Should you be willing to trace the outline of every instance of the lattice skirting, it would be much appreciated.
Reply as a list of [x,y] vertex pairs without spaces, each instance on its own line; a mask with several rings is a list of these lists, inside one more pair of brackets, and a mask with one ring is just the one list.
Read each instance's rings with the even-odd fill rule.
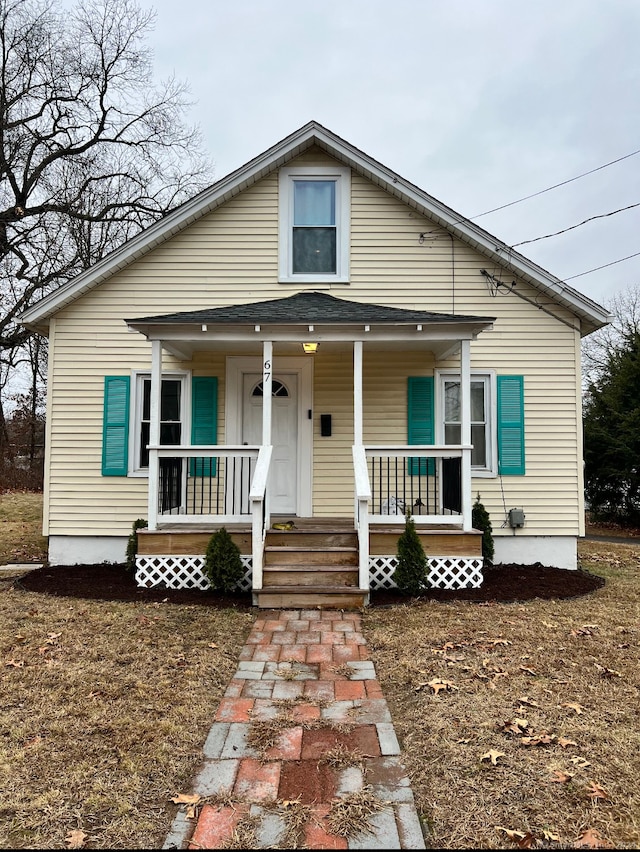
[[[453,590],[465,588],[479,588],[483,581],[483,557],[427,557],[428,567],[428,587]],[[397,556],[389,556],[377,555],[369,557],[369,580],[371,589],[391,589],[397,587],[392,577],[397,565]]]
[[[205,556],[193,555],[137,555],[135,578],[138,586],[148,588],[159,586],[164,588],[177,589],[198,589],[205,590],[210,588],[210,583],[204,572]],[[245,575],[237,585],[238,591],[251,591],[252,585],[252,556],[240,556],[245,570]]]

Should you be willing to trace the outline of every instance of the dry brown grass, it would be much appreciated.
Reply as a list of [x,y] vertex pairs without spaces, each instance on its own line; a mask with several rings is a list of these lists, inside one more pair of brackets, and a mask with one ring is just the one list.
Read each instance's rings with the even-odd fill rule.
[[176,810],[169,798],[189,790],[201,760],[201,749],[223,692],[236,669],[239,652],[253,620],[251,613],[183,605],[103,602],[45,596],[12,588],[9,582],[0,583],[0,702],[3,708],[0,747],[0,846],[4,848],[65,848],[65,837],[78,828],[86,833],[89,848],[161,848]]
[[44,562],[47,557],[47,539],[42,536],[42,510],[43,498],[41,493],[25,492],[6,492],[0,494],[0,565],[16,562]]
[[533,835],[540,846],[572,846],[590,828],[618,848],[637,848],[640,843],[640,706],[639,699],[640,579],[640,549],[629,546],[582,542],[582,565],[605,577],[608,584],[591,595],[572,600],[534,600],[519,604],[423,603],[365,612],[364,630],[403,750],[418,808],[429,826],[435,848],[514,848],[514,843],[504,829]]

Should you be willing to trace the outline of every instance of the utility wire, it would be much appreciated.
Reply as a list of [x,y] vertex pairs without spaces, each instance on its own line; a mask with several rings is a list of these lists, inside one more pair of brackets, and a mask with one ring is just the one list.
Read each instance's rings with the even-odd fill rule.
[[635,257],[640,256],[640,252],[638,252],[633,254],[619,259],[595,268],[590,269],[584,272],[571,276],[563,278],[562,280],[565,281],[577,278],[586,275],[590,273],[616,264]]
[[549,187],[516,200],[468,218],[472,220],[482,217],[538,196],[557,188],[568,184],[581,178],[597,172],[612,165],[627,159],[640,153],[640,149],[635,151],[595,168]]
[[608,217],[640,206],[640,203],[636,203],[604,214],[599,214],[588,218],[574,225],[552,233],[519,242],[511,245],[510,248],[512,248],[550,238],[555,236],[560,235],[577,228],[589,222],[599,219]]

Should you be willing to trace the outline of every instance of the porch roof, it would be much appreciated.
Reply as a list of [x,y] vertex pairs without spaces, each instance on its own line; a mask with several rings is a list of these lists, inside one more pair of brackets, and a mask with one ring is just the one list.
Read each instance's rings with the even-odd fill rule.
[[405,309],[340,299],[327,293],[313,291],[297,293],[287,297],[251,303],[125,320],[129,325],[222,324],[251,324],[306,325],[310,323],[323,324],[401,324],[466,323],[487,325],[494,322],[496,318]]
[[251,343],[257,344],[268,340],[285,344],[309,341],[338,343],[342,344],[359,341],[388,345],[416,346],[432,350],[437,358],[447,357],[457,351],[460,341],[475,339],[479,333],[492,327],[495,318],[440,313],[391,307],[338,298],[327,293],[309,291],[271,300],[126,320],[129,328],[142,334],[150,340],[160,340],[165,349],[184,361],[190,359],[195,351]]

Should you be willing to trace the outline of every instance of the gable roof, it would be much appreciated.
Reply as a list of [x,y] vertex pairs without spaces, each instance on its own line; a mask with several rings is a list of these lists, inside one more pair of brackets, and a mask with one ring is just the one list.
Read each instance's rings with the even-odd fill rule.
[[49,318],[83,294],[241,192],[251,185],[287,163],[314,145],[424,215],[490,260],[524,280],[578,317],[581,322],[582,333],[586,334],[609,322],[609,313],[601,306],[523,256],[489,233],[316,122],[311,121],[264,152],[169,213],[89,269],[42,299],[34,306],[24,312],[21,319],[24,325],[41,331],[47,328]]

